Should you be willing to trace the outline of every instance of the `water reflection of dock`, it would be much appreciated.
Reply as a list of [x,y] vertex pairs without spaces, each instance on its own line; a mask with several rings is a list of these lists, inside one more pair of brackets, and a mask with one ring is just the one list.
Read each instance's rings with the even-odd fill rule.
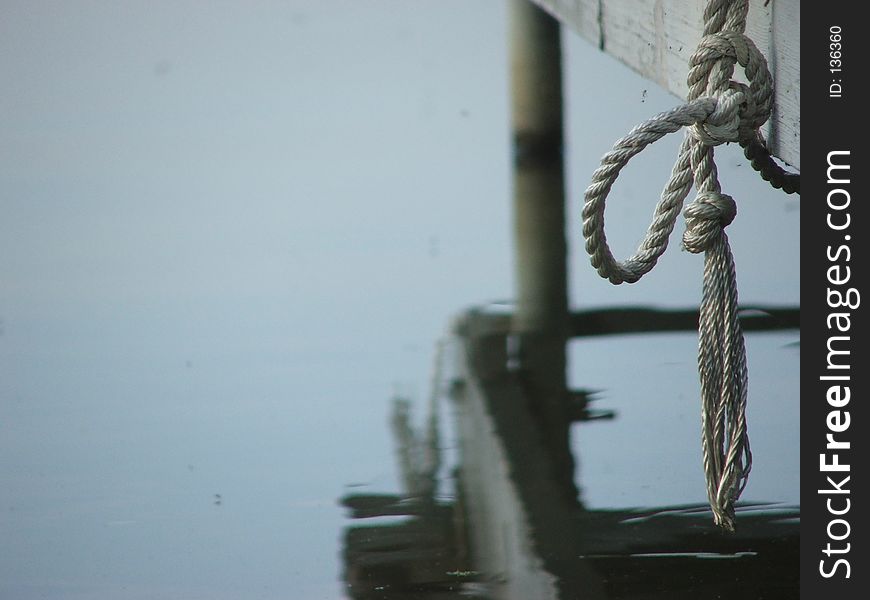
[[[345,536],[345,579],[352,598],[495,598],[499,599],[648,598],[791,598],[798,590],[799,509],[780,505],[743,505],[736,534],[725,535],[712,525],[707,505],[643,507],[638,509],[590,510],[584,506],[574,480],[574,461],[567,442],[571,421],[589,414],[584,395],[563,389],[564,400],[575,407],[561,424],[540,415],[540,403],[521,363],[516,360],[505,317],[472,310],[456,323],[457,332],[448,349],[453,367],[442,369],[432,388],[447,391],[452,400],[459,451],[458,464],[451,475],[456,493],[450,501],[438,500],[437,406],[431,405],[427,423],[419,432],[411,428],[406,405],[397,403],[393,421],[404,488],[402,495],[352,495],[342,499],[354,518],[401,516],[397,522],[349,527]],[[744,321],[748,329],[794,327],[797,310],[751,312]],[[619,329],[656,329],[630,317],[606,333],[620,333]],[[573,315],[574,322],[607,323],[607,315],[599,312]],[[693,326],[691,313],[686,313],[686,329]]]
[[[560,25],[527,1],[510,1],[511,107],[514,147],[513,195],[516,303],[510,314],[471,309],[457,320],[447,347],[449,361],[440,352],[427,424],[420,432],[411,427],[406,404],[397,403],[393,423],[404,490],[398,495],[350,495],[341,499],[353,518],[380,520],[346,529],[344,551],[346,592],[354,599],[408,599],[487,598],[497,600],[652,599],[793,598],[798,595],[799,509],[781,504],[740,505],[737,533],[725,533],[713,525],[708,505],[589,508],[575,482],[577,462],[570,445],[570,430],[577,421],[614,417],[613,413],[590,407],[594,394],[568,388],[566,346],[571,338],[697,330],[697,311],[628,308],[570,313],[567,295]],[[454,493],[439,496],[441,462],[438,439],[437,402],[445,390],[453,403],[458,456],[448,480]],[[797,308],[761,308],[741,314],[743,330],[795,329],[800,325]],[[667,381],[644,381],[651,388],[666,386]],[[633,451],[644,452],[641,439]]]

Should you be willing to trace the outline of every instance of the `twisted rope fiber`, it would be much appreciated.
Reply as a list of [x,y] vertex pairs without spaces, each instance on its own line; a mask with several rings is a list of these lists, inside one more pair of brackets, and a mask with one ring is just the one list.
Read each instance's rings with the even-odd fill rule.
[[[759,129],[770,117],[773,87],[766,59],[745,34],[748,0],[709,0],[704,13],[704,34],[689,63],[687,103],[661,114],[634,128],[605,154],[586,191],[583,213],[583,232],[591,262],[601,276],[615,284],[636,282],[653,268],[664,251],[688,193],[694,184],[697,196],[683,211],[686,223],[682,247],[692,253],[704,253],[704,281],[699,323],[699,369],[702,406],[702,448],[708,498],[716,525],[734,531],[735,505],[746,485],[752,460],[745,416],[748,382],[744,341],[738,315],[738,299],[734,261],[725,229],[737,215],[736,202],[720,190],[713,147],[725,142],[738,142],[761,159],[766,149]],[[635,254],[623,263],[615,259],[606,241],[604,214],[606,199],[622,168],[646,146],[683,127],[687,130],[670,178],[662,192],[651,223]],[[732,79],[737,64],[743,68],[749,86]],[[792,181],[778,187],[795,187]]]

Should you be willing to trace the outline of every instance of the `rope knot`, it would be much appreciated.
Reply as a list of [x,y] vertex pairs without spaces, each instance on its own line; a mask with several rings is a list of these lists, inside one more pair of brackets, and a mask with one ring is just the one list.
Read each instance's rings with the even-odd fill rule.
[[754,121],[755,105],[749,93],[748,87],[737,82],[731,82],[728,88],[723,92],[714,97],[716,103],[714,109],[705,120],[697,123],[687,129],[688,133],[698,141],[706,146],[714,146],[729,142],[738,142],[742,136],[754,134],[754,128],[750,126]]
[[[689,63],[690,69],[687,81],[689,87],[688,100],[707,96],[717,99],[717,108],[706,120],[709,125],[698,125],[690,130],[694,138],[707,145],[716,145],[725,142],[752,140],[756,130],[769,119],[772,108],[772,78],[764,56],[750,39],[739,31],[723,31],[703,36]],[[734,67],[738,64],[743,68],[749,86],[733,80]]]
[[686,229],[683,236],[683,245],[686,250],[692,253],[701,253],[711,248],[719,238],[725,227],[731,223],[735,217],[737,212],[736,204],[732,197],[721,193],[709,191],[699,193],[693,202],[686,207],[683,212],[686,222]]

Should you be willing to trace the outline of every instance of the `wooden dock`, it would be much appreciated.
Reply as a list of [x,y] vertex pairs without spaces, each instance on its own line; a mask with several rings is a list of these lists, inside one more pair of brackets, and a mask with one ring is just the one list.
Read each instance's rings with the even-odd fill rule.
[[[567,27],[606,53],[613,56],[646,78],[657,83],[681,98],[685,98],[687,91],[688,60],[698,43],[703,26],[702,12],[706,3],[699,0],[533,0]],[[774,82],[774,104],[771,119],[764,132],[773,155],[799,170],[800,162],[800,0],[750,0],[746,33],[766,57]]]

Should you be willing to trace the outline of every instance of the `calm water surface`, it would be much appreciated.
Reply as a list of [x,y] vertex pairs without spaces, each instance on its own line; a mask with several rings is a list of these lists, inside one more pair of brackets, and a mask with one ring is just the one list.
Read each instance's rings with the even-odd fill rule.
[[[425,509],[440,525],[462,495],[456,469],[463,464],[447,370],[432,378],[437,346],[453,316],[468,306],[512,298],[505,8],[500,1],[222,3],[206,10],[197,2],[61,5],[7,1],[0,25],[0,106],[0,183],[0,598],[115,599],[442,597],[399,589],[392,574],[371,583],[370,596],[348,587],[348,539],[360,525],[408,523],[410,509],[361,521],[356,509],[375,514],[408,490],[390,421],[396,396],[409,400],[413,430],[424,424],[433,388],[438,398],[437,470],[428,472],[434,502]],[[703,503],[694,336],[690,333],[572,341],[569,377],[572,386],[600,390],[596,407],[617,411],[617,419],[574,425],[571,446],[578,466],[573,483],[586,512]],[[601,154],[633,125],[677,101],[566,34],[572,296],[577,307],[624,305],[694,306],[700,293],[700,260],[674,247],[642,284],[614,288],[591,272],[579,242],[579,197]],[[798,304],[798,202],[766,189],[731,148],[721,151],[723,184],[740,202],[740,215],[730,229],[743,301],[757,304]],[[747,501],[797,503],[797,332],[750,334],[750,430],[756,456]],[[617,252],[626,255],[644,230],[678,142],[671,139],[636,161],[621,180],[607,219]],[[468,556],[456,550],[432,594],[492,595],[496,573],[478,573]],[[355,509],[340,503],[353,495],[371,497]],[[558,571],[546,557],[542,573]]]

